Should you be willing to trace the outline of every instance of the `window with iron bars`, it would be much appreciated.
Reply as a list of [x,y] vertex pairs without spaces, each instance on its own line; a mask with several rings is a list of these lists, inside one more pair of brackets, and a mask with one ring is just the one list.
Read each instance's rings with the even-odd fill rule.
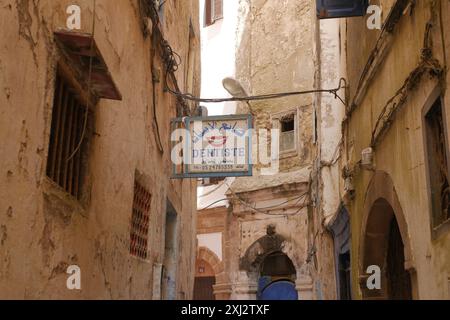
[[[82,193],[83,182],[86,169],[87,146],[90,129],[92,122],[92,114],[80,100],[76,91],[58,69],[55,85],[55,89],[48,156],[46,172],[47,176],[67,192],[79,200]],[[87,124],[85,129],[85,121],[87,111]]]
[[141,259],[146,260],[148,257],[148,237],[150,218],[151,199],[151,195],[142,185],[135,181],[134,192],[134,197],[132,215],[130,237],[130,254]]

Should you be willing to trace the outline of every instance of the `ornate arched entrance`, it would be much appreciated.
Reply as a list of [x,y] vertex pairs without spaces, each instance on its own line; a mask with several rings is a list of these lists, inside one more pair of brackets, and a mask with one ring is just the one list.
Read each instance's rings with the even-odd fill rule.
[[292,262],[288,256],[282,252],[273,252],[265,257],[261,264],[260,271],[260,275],[258,285],[258,290],[257,299],[262,300],[298,300],[298,294],[295,287],[296,275],[296,271]]
[[291,259],[285,245],[287,240],[281,235],[276,232],[274,225],[267,225],[267,234],[256,241],[246,250],[245,254],[240,260],[240,270],[244,271],[247,291],[251,299],[285,300],[300,299],[312,299],[312,281],[310,276],[296,261]]
[[[360,286],[363,299],[399,299],[406,300],[411,299],[415,296],[414,291],[415,275],[408,231],[407,224],[391,178],[387,173],[379,171],[374,175],[366,193],[366,197],[364,209],[363,224],[360,245]],[[381,288],[370,290],[367,285],[367,270],[369,266],[378,266],[381,270]]]

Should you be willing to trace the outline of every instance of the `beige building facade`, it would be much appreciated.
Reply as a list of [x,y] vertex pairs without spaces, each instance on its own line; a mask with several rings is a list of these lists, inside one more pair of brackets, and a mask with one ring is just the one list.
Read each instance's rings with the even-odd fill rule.
[[[0,189],[0,299],[192,299],[195,262],[196,192],[197,180],[171,180],[170,122],[172,118],[190,114],[196,106],[182,103],[164,90],[166,78],[170,87],[200,95],[200,57],[198,0],[168,1],[154,6],[154,1],[77,1],[77,7],[72,7],[73,1],[21,1],[5,0],[0,7],[0,26],[3,31],[0,43]],[[162,59],[168,51],[167,42],[183,63],[166,77],[167,64]],[[81,276],[81,288],[67,288],[70,269]]]
[[[340,192],[345,210],[349,213],[351,224],[351,256],[352,296],[356,299],[450,299],[450,252],[448,176],[449,107],[450,101],[447,69],[450,49],[450,3],[446,1],[400,1],[372,1],[383,9],[382,19],[383,25],[382,30],[369,30],[366,26],[366,18],[350,18],[340,20],[342,61],[346,60],[343,76],[348,79],[348,105],[343,126],[344,136],[341,161],[342,177]],[[371,290],[367,284],[371,266],[377,266],[381,271],[381,288]]]

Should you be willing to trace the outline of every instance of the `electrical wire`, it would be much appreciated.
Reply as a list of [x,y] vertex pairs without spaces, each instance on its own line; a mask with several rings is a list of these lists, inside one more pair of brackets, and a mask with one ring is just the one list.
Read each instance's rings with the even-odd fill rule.
[[[91,53],[89,60],[89,69],[88,74],[87,91],[88,89],[86,108],[84,118],[83,128],[81,136],[79,141],[75,149],[71,155],[65,160],[68,162],[72,160],[72,159],[78,152],[81,148],[83,141],[85,137],[87,128],[89,111],[90,107],[91,93],[91,84],[92,76],[93,60],[93,56]],[[96,16],[96,0],[93,0],[93,16],[90,46],[90,52],[92,52],[94,44],[94,40]]]
[[263,208],[257,208],[250,204],[239,196],[228,184],[226,185],[230,188],[229,189],[238,201],[246,207],[258,213],[271,216],[292,216],[296,215],[309,204],[306,203],[307,196],[309,195],[309,190],[298,197],[298,199],[294,206],[298,205],[302,198],[304,200],[302,204],[296,212],[288,214],[275,214],[271,213],[268,211],[263,211],[261,210],[273,208],[271,209],[274,210],[274,207],[275,208],[287,203],[295,199],[295,198],[288,201],[282,204],[277,204],[279,205]]
[[344,143],[344,137],[343,134],[339,142],[336,146],[335,150],[332,157],[330,161],[322,161],[321,164],[322,167],[331,167],[335,165],[338,162],[342,155],[342,150]]
[[[290,199],[278,204],[270,206],[257,208],[252,206],[247,202],[238,196],[237,197],[239,200],[245,202],[245,206],[250,206],[251,209],[256,210],[261,210],[272,209],[280,207],[285,204],[286,204],[295,200],[297,200],[297,202],[293,205],[297,205],[300,201],[302,199],[309,193],[307,192],[303,194]],[[200,209],[200,210],[204,210],[212,206],[217,203],[227,200],[230,200],[227,198],[222,198],[224,199],[217,200],[213,202],[207,206]],[[231,189],[227,183],[227,186]],[[262,213],[266,214],[265,212]],[[303,209],[303,208],[304,207],[300,208]]]
[[153,69],[155,57],[155,50],[153,44],[156,40],[155,36],[156,34],[155,32],[152,36],[152,43],[150,51],[150,55],[152,70],[152,107],[153,119],[154,129],[156,132],[156,139],[158,150],[162,153],[164,153],[164,148],[162,142],[157,114],[157,105],[156,98],[157,100],[156,89],[156,85],[155,76],[153,73],[154,67]]
[[433,17],[426,23],[423,48],[421,50],[421,57],[418,65],[408,76],[401,87],[396,92],[386,103],[382,109],[376,122],[372,132],[371,143],[371,147],[375,148],[382,136],[389,128],[397,111],[404,105],[410,93],[419,83],[424,75],[427,73],[432,77],[436,77],[442,81],[445,70],[440,64],[438,60],[433,57],[431,39],[431,30],[434,24],[433,21]]
[[[162,33],[159,31],[160,43],[162,50],[161,56],[166,68],[164,79],[165,90],[178,98],[178,100],[182,105],[184,110],[188,110],[185,100],[187,100],[199,103],[212,103],[235,102],[243,101],[243,102],[267,100],[299,95],[318,93],[329,93],[334,95],[335,99],[338,99],[346,106],[344,99],[337,93],[342,89],[347,87],[347,82],[345,78],[340,79],[338,87],[330,89],[323,89],[299,91],[269,94],[242,97],[222,98],[203,98],[197,97],[190,93],[184,93],[180,92],[175,75],[174,75],[182,61],[181,56],[173,50],[169,43],[163,37]],[[159,18],[156,12],[152,14],[152,19],[154,19],[154,26],[158,26]],[[169,75],[175,87],[174,89],[171,88],[168,81]]]
[[334,95],[335,99],[339,99],[345,106],[346,104],[343,98],[339,96],[338,91],[346,87],[346,82],[345,78],[341,78],[339,82],[339,87],[332,89],[322,89],[312,90],[298,91],[279,93],[259,95],[243,97],[221,98],[202,98],[196,97],[189,93],[182,93],[174,90],[169,87],[166,77],[166,90],[172,94],[180,98],[196,102],[211,103],[236,102],[240,102],[259,101],[264,100],[277,99],[285,97],[315,93],[329,93]]
[[440,24],[441,38],[443,54],[444,66],[445,70],[447,70],[447,55],[446,50],[445,37],[444,24],[442,12],[442,1],[439,1],[439,20]]
[[207,206],[200,209],[198,210],[205,210],[220,202],[225,201],[229,200],[227,199],[229,198],[226,198],[222,199],[215,201]]
[[[312,258],[316,256],[317,250],[316,241],[319,234],[319,230],[321,229],[318,229],[313,239],[313,242],[309,251],[308,250],[308,255],[306,260],[307,264],[311,263],[312,262]],[[315,268],[316,266],[316,261],[315,263]]]
[[[389,13],[379,35],[374,48],[371,51],[368,56],[368,58],[361,74],[349,109],[346,112],[346,118],[349,119],[351,115],[357,107],[355,100],[358,95],[363,91],[364,83],[367,77],[374,65],[374,62],[379,54],[382,53],[384,43],[381,43],[387,38],[386,34],[392,34],[400,18],[398,12],[403,12],[403,10],[398,10],[398,8],[403,5],[398,1],[393,7]],[[414,0],[411,0],[410,3],[414,7]]]
[[242,97],[222,98],[199,98],[190,93],[181,93],[179,90],[170,88],[168,80],[168,74],[172,75],[177,71],[179,66],[182,62],[180,55],[174,51],[167,41],[163,39],[162,43],[163,51],[163,61],[166,65],[165,82],[165,89],[170,93],[179,98],[196,102],[211,103],[236,102],[240,101],[244,102],[265,100],[282,98],[284,97],[315,93],[329,93],[334,95],[335,99],[339,99],[344,105],[346,105],[345,101],[339,96],[338,92],[343,88],[347,88],[347,83],[345,78],[340,78],[338,87],[331,89],[321,89],[289,92]]
[[218,190],[224,185],[225,181],[224,179],[223,181],[219,182],[215,187],[215,188],[199,196],[199,198],[205,197],[217,191]]

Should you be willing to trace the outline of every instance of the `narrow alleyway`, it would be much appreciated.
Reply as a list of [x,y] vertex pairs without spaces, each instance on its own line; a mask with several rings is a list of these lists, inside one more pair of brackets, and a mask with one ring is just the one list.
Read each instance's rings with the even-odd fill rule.
[[[351,0],[347,1],[307,0],[115,0],[41,1],[0,0],[0,175],[0,300],[39,300],[258,301],[256,312],[267,313],[265,301],[290,300],[450,300],[450,129],[448,64],[450,48],[450,2],[446,0]],[[216,317],[220,309],[190,304],[176,311],[183,315]]]

